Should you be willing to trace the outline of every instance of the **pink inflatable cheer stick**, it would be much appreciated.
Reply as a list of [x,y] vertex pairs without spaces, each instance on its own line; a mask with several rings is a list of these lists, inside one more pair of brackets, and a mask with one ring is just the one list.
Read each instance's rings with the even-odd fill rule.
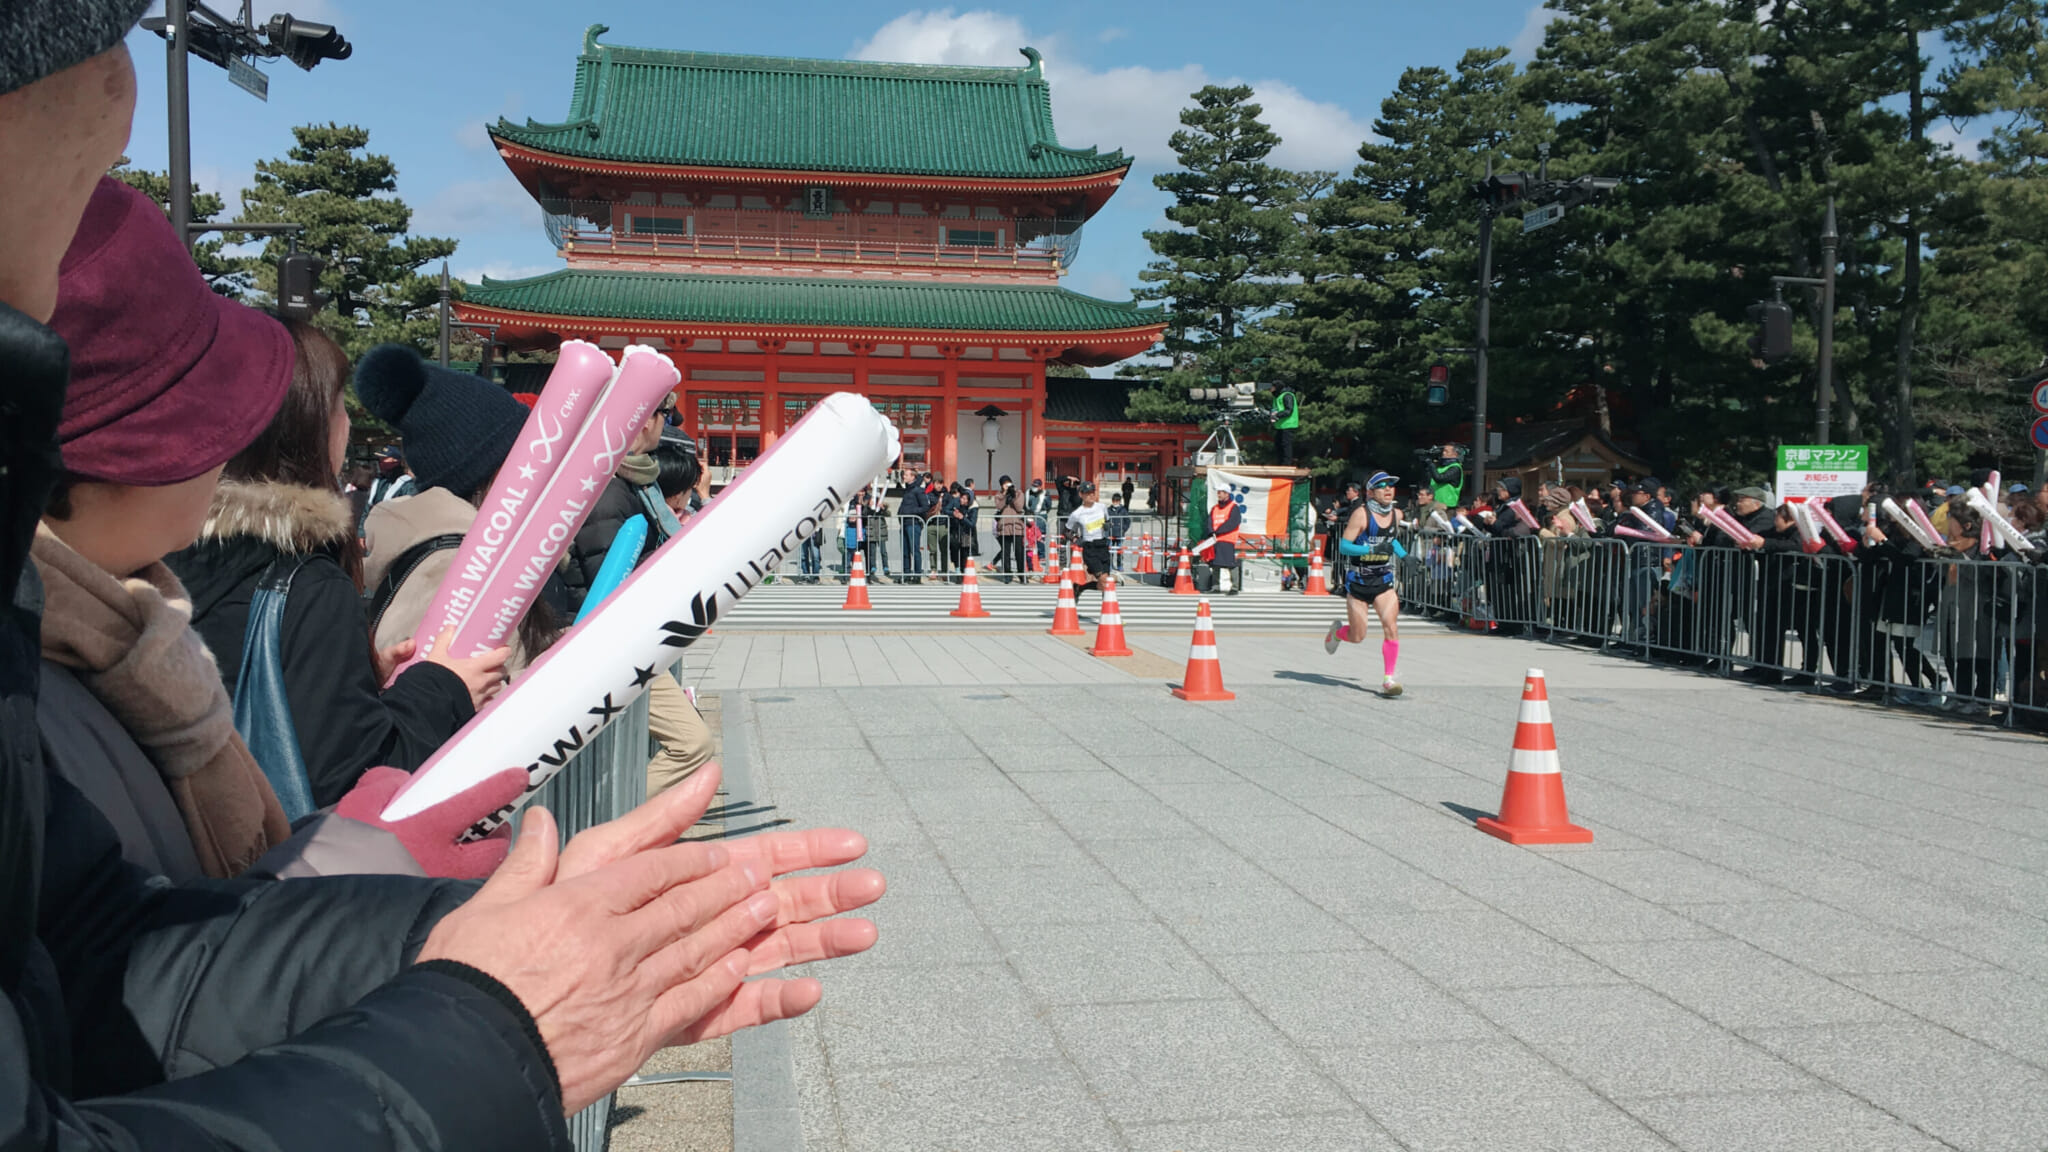
[[1508,506],[1524,524],[1533,529],[1537,529],[1540,527],[1537,520],[1533,514],[1524,504],[1519,497],[1508,501]]
[[1718,507],[1706,509],[1705,516],[1739,545],[1746,545],[1761,539],[1757,536],[1725,509]]
[[1617,524],[1613,529],[1613,535],[1629,539],[1663,543],[1673,539],[1668,535],[1660,537],[1631,527],[1627,525]]
[[1930,527],[1925,529],[1902,509],[1890,498],[1886,498],[1881,506],[1884,513],[1902,528],[1924,548],[1931,550],[1944,546],[1938,535]]
[[527,521],[535,497],[548,483],[616,369],[610,358],[594,344],[570,339],[562,344],[559,358],[514,445],[497,474],[477,516],[456,553],[414,637],[418,653],[424,654],[444,627],[456,627],[459,640],[484,585],[505,557],[505,547]]
[[1846,532],[1832,516],[1827,507],[1825,502],[1809,501],[1807,506],[1819,525],[1835,543],[1839,547],[1845,552],[1854,552],[1858,542]]
[[1626,510],[1636,519],[1644,525],[1654,539],[1666,541],[1674,539],[1673,535],[1660,523],[1637,507],[1631,507]]
[[1934,524],[1917,500],[1909,499],[1906,504],[1906,508],[1916,524],[1928,539],[1935,541],[1930,547],[1946,546],[1946,538]]
[[680,383],[680,374],[669,359],[649,346],[628,346],[612,384],[567,449],[559,466],[533,501],[528,517],[505,548],[500,563],[487,577],[452,649],[467,657],[507,643],[615,471],[633,437],[655,410],[660,398]]
[[1582,498],[1573,502],[1569,507],[1574,519],[1578,522],[1588,535],[1597,534],[1598,526]]

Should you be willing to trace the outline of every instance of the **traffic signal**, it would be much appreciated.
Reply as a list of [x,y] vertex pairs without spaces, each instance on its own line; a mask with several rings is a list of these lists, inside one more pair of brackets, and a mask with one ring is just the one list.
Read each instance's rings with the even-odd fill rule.
[[290,319],[309,321],[327,302],[318,293],[319,278],[325,262],[308,253],[292,252],[281,259],[278,270],[277,308],[280,314]]
[[1520,202],[1526,197],[1534,179],[1527,172],[1504,172],[1491,174],[1486,180],[1476,183],[1473,187],[1474,195],[1497,211],[1503,210]]
[[265,33],[271,47],[305,70],[312,70],[320,61],[328,59],[341,60],[349,58],[353,46],[331,25],[298,19],[288,14],[273,15],[265,28]]
[[1758,324],[1758,330],[1747,342],[1753,359],[1769,364],[1782,360],[1791,353],[1792,313],[1789,305],[1781,301],[1763,301],[1752,305],[1747,309],[1750,320]]
[[1429,368],[1427,388],[1425,394],[1425,403],[1431,406],[1442,406],[1448,402],[1448,390],[1449,370],[1447,365],[1439,362]]

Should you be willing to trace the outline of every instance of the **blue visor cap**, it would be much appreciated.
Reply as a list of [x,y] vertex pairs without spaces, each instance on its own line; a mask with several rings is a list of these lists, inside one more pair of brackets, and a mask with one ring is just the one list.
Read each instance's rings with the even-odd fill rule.
[[1366,483],[1367,490],[1397,486],[1400,477],[1382,471],[1374,473]]

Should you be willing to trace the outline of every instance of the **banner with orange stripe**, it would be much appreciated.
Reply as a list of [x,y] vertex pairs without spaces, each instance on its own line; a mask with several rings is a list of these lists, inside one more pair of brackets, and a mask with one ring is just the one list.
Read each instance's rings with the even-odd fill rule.
[[1286,478],[1250,477],[1219,468],[1210,468],[1206,477],[1211,504],[1217,490],[1227,490],[1243,510],[1243,533],[1285,539],[1288,532],[1293,480]]

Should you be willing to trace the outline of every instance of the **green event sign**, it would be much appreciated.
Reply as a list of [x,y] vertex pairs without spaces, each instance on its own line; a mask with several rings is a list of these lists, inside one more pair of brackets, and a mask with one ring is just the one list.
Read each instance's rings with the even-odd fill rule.
[[1834,472],[1868,472],[1869,448],[1865,445],[1841,446],[1780,446],[1778,450],[1778,471],[1785,472],[1823,471]]

